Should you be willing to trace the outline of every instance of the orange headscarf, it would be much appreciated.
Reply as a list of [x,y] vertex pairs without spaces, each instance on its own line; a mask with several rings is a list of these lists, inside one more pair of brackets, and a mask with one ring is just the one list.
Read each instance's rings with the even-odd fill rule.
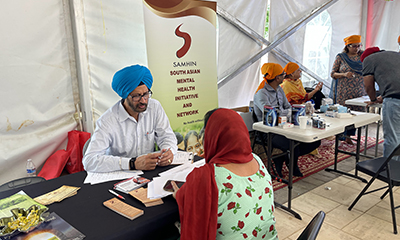
[[266,85],[267,80],[271,80],[275,78],[277,76],[283,73],[283,69],[281,65],[280,64],[272,63],[265,63],[261,68],[261,73],[263,74],[264,78],[265,79],[261,82],[256,91],[256,93]]
[[186,177],[186,182],[179,190],[176,195],[176,199],[178,204],[181,224],[181,240],[209,240],[216,239],[218,219],[217,221],[218,207],[218,188],[216,184],[215,177],[214,164],[223,164],[232,163],[241,164],[250,162],[253,158],[248,130],[241,116],[234,111],[229,109],[217,109],[209,118],[205,129],[204,142],[205,157],[206,165],[195,169]]
[[285,71],[287,75],[291,74],[292,73],[298,69],[299,69],[299,65],[293,62],[289,62],[284,68],[283,70]]
[[361,36],[359,35],[351,35],[351,36],[344,38],[345,45],[347,45],[355,43],[361,43]]
[[398,38],[398,42],[400,45],[400,35]]

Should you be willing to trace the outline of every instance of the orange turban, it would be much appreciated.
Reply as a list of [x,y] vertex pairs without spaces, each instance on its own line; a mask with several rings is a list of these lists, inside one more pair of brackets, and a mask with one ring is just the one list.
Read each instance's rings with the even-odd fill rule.
[[347,45],[355,43],[361,43],[361,36],[359,35],[351,35],[351,36],[344,38],[345,45]]
[[299,69],[299,65],[293,62],[289,62],[284,68],[283,70],[285,71],[287,75],[291,74],[298,69]]
[[398,42],[400,45],[400,35],[398,38]]
[[265,86],[266,81],[274,79],[275,77],[283,73],[283,69],[281,65],[280,64],[272,63],[265,63],[261,68],[261,73],[263,74],[264,78],[265,79],[261,82],[256,91],[256,93]]

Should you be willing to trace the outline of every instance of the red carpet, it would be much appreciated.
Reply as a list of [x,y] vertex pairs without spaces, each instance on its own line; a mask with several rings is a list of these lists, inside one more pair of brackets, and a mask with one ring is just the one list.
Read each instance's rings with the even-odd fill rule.
[[[293,182],[299,181],[299,180],[311,175],[328,167],[334,165],[334,140],[327,140],[323,139],[319,148],[318,147],[319,154],[323,157],[319,158],[309,154],[299,157],[298,164],[300,169],[304,176],[302,177],[293,177]],[[351,145],[344,142],[338,148],[342,150],[351,152],[355,152],[356,148],[356,145]],[[277,181],[273,181],[273,186],[274,190],[277,190],[288,185]],[[368,137],[367,144],[367,150],[375,145],[376,139],[372,137]],[[338,162],[339,162],[350,157],[351,156],[339,152],[338,157]],[[288,179],[288,168],[284,165],[282,172],[285,179]],[[364,142],[365,138],[363,135],[361,138],[361,154],[364,149]],[[380,143],[384,142],[382,138],[379,142]],[[262,160],[266,163],[266,159]]]

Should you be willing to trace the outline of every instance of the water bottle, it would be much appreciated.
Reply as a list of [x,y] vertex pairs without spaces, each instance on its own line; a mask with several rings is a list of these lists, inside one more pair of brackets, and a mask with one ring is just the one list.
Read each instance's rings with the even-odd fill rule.
[[32,159],[28,159],[27,162],[26,166],[27,176],[36,176],[36,168],[33,162],[32,163]]

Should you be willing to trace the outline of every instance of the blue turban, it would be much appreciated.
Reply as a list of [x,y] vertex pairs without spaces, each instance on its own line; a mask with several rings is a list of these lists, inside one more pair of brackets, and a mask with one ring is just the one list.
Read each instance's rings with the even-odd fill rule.
[[146,67],[138,65],[131,65],[133,66],[126,67],[116,72],[113,77],[112,84],[112,89],[123,99],[127,98],[130,93],[138,87],[142,81],[147,87],[150,90],[152,86],[153,80],[150,70]]

